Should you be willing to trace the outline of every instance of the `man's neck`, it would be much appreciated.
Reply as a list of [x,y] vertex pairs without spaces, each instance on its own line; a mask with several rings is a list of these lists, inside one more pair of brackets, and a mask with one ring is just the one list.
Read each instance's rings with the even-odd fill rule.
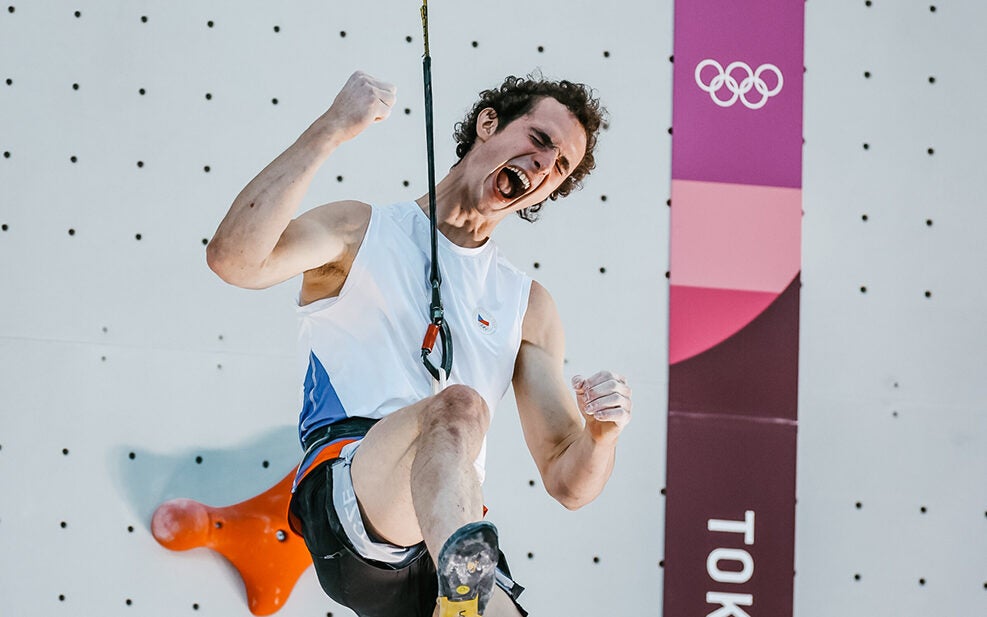
[[[467,248],[479,247],[486,242],[500,218],[494,220],[484,216],[471,205],[471,197],[466,186],[460,180],[454,171],[443,178],[436,186],[436,217],[438,231],[455,244]],[[415,200],[427,216],[429,212],[429,202],[428,193]]]

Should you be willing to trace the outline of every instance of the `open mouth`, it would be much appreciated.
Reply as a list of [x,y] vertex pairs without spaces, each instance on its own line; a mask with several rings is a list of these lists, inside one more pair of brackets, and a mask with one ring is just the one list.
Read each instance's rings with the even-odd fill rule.
[[530,188],[531,183],[525,172],[521,169],[512,165],[507,165],[499,173],[497,179],[497,188],[501,194],[506,199],[515,199]]

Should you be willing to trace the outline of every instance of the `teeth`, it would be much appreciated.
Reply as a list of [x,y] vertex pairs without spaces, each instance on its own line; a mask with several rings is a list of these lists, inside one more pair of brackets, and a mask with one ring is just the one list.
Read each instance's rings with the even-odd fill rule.
[[506,168],[514,173],[520,180],[522,184],[524,190],[527,191],[530,187],[530,181],[524,171],[519,168],[509,164]]

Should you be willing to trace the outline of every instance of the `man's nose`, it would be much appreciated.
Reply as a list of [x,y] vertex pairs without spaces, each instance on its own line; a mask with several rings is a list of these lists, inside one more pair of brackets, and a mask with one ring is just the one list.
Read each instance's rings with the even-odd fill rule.
[[555,150],[545,150],[535,153],[533,156],[533,163],[536,171],[547,173],[551,168],[554,163],[556,152]]

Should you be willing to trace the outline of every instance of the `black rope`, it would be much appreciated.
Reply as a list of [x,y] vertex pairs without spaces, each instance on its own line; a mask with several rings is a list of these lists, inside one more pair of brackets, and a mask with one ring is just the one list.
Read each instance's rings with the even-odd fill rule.
[[429,51],[428,34],[427,0],[423,0],[421,15],[424,34],[424,46],[423,67],[428,183],[431,254],[430,278],[431,296],[429,311],[431,322],[427,330],[421,349],[423,364],[435,380],[440,380],[439,368],[432,363],[429,356],[433,349],[436,338],[440,338],[442,345],[442,356],[440,364],[447,378],[451,372],[453,353],[451,332],[445,319],[440,290],[442,280],[438,264],[435,185],[431,69],[431,59]]

